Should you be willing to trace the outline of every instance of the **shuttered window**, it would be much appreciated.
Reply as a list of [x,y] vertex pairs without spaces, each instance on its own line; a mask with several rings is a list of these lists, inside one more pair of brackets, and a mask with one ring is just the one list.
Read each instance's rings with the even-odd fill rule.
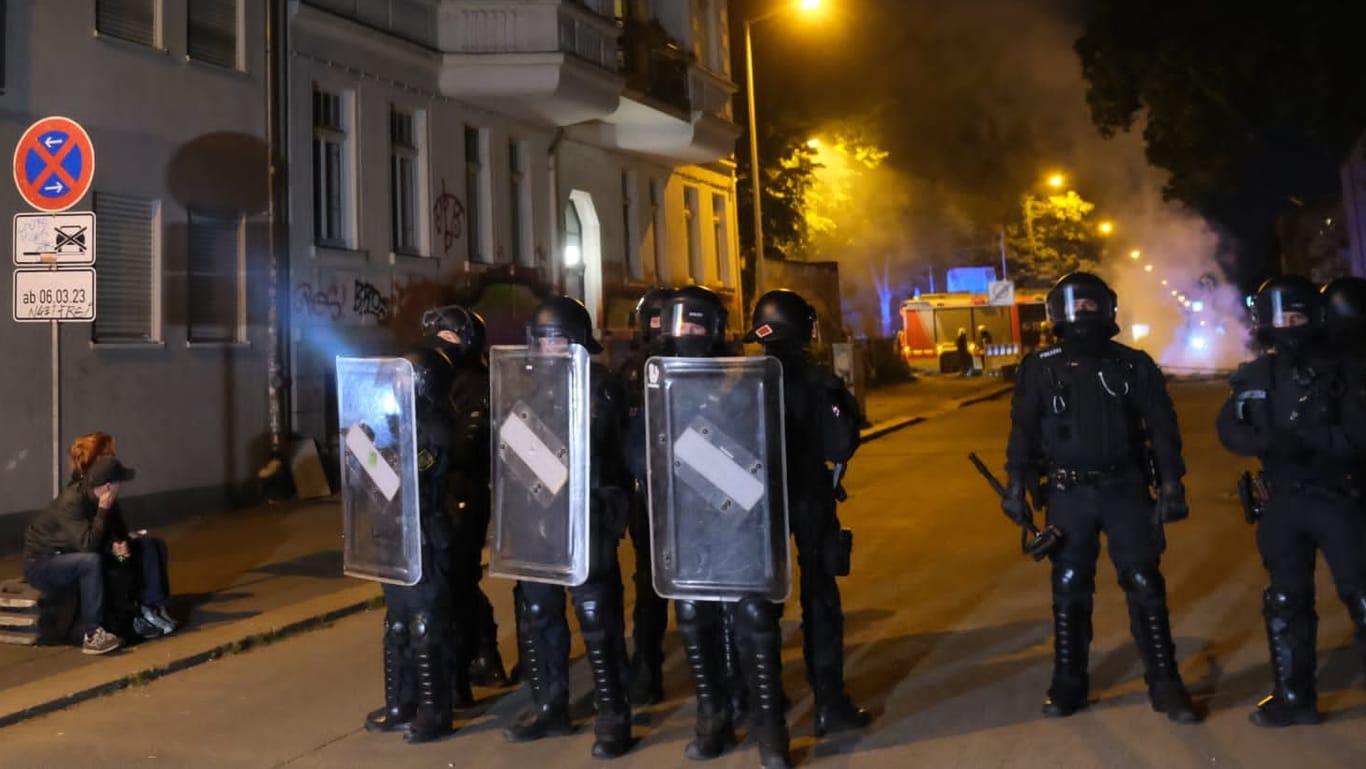
[[188,36],[187,53],[190,58],[228,68],[238,68],[238,0],[188,0]]
[[154,292],[158,287],[159,252],[159,202],[151,199],[97,192],[94,197],[94,209],[97,220],[96,317],[91,335],[95,342],[128,343],[159,341],[160,337]]
[[96,0],[96,29],[99,33],[147,46],[155,47],[157,43],[156,34],[156,4],[159,0]]
[[242,314],[242,280],[241,219],[235,214],[191,209],[189,213],[187,334],[189,342],[241,342]]
[[416,116],[412,113],[390,107],[391,157],[391,214],[392,248],[395,253],[416,254],[420,251],[419,237],[418,178],[419,145],[415,127]]

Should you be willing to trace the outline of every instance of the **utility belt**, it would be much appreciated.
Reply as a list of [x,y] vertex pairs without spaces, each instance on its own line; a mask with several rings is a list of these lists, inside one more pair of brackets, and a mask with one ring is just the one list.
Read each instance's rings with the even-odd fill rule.
[[1264,481],[1269,497],[1285,494],[1292,496],[1326,495],[1358,500],[1362,498],[1361,479],[1349,474],[1336,476],[1314,478],[1308,477],[1277,477],[1266,473]]
[[1072,488],[1107,485],[1144,480],[1144,473],[1136,466],[1124,464],[1097,468],[1078,469],[1057,467],[1048,468],[1047,475],[1051,491],[1065,491]]

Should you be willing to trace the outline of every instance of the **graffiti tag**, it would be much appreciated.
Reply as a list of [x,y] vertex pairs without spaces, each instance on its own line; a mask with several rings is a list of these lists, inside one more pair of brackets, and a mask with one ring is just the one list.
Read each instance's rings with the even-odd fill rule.
[[318,318],[335,320],[340,320],[343,310],[343,302],[339,291],[335,286],[329,290],[319,290],[315,291],[310,283],[299,283],[295,290],[294,303],[296,312],[311,318]]
[[387,323],[389,316],[389,299],[376,287],[371,283],[356,279],[354,289],[353,313],[359,316],[371,315],[381,324]]
[[449,255],[451,249],[455,242],[462,237],[463,230],[465,209],[461,201],[455,196],[447,192],[444,178],[441,185],[441,193],[438,197],[433,208],[433,215],[434,225],[437,235],[441,237],[444,254]]

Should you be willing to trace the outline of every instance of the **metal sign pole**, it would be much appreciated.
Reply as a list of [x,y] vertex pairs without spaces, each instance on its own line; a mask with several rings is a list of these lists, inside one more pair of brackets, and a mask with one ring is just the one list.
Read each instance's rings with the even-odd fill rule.
[[54,498],[60,494],[62,477],[60,431],[60,346],[59,321],[55,320],[50,322],[51,330],[52,362],[51,370],[52,392],[52,423],[51,427],[53,474],[53,490],[52,494]]

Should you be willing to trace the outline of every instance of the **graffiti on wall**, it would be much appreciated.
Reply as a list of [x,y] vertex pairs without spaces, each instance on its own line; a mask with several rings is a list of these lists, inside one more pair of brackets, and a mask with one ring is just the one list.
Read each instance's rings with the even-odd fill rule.
[[351,324],[370,322],[387,325],[392,316],[392,300],[389,292],[366,279],[349,272],[322,271],[316,281],[296,283],[293,293],[293,310],[299,321]]
[[372,284],[357,278],[354,283],[354,290],[353,313],[357,316],[369,316],[375,318],[380,325],[386,324],[389,319],[389,298]]
[[441,193],[437,198],[433,208],[433,220],[436,233],[440,238],[442,243],[443,253],[448,256],[455,242],[463,236],[465,209],[463,203],[454,195],[447,192],[445,179],[441,184]]

